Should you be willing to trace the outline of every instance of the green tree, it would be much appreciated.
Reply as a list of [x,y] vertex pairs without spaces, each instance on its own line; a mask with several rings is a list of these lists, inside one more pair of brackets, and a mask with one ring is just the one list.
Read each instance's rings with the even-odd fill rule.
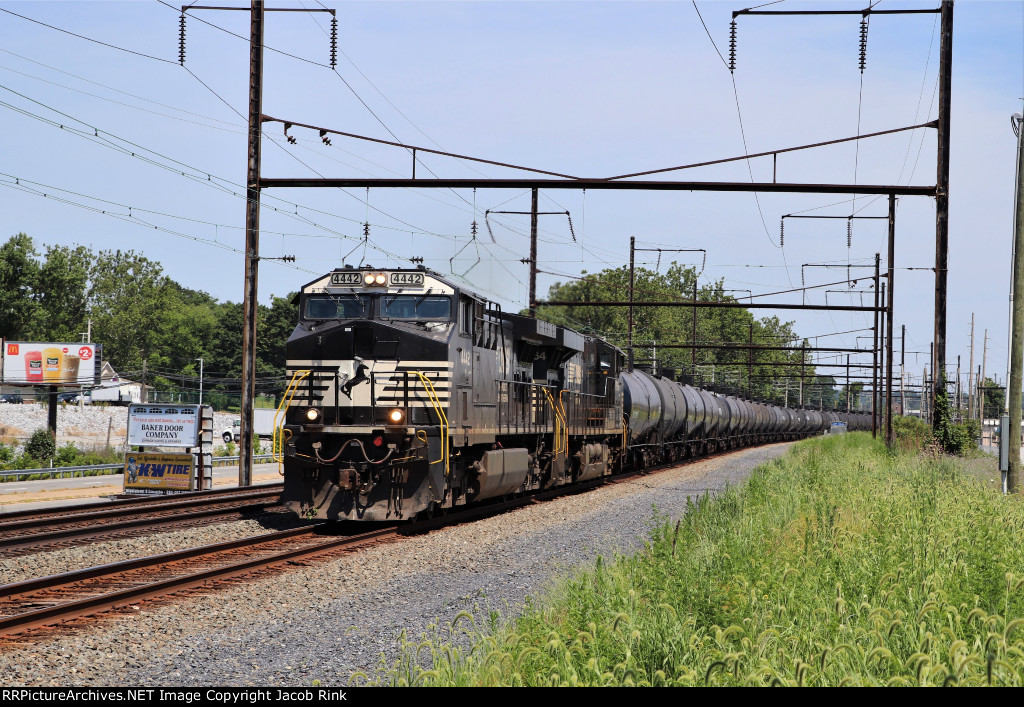
[[[703,380],[746,390],[761,399],[784,400],[786,387],[783,379],[800,375],[798,367],[776,365],[800,363],[804,354],[800,351],[773,350],[797,339],[791,322],[783,322],[776,317],[756,318],[746,309],[703,307],[696,312],[696,342],[711,344],[750,344],[774,347],[753,351],[742,349],[699,349],[693,354],[687,347],[693,341],[694,311],[688,307],[642,307],[643,301],[691,300],[698,274],[695,268],[672,263],[664,274],[640,267],[634,270],[634,356],[638,365],[653,366],[656,356],[658,368],[687,373]],[[538,310],[538,318],[604,337],[623,348],[627,347],[628,313],[627,307],[541,306]],[[629,291],[629,268],[621,267],[588,274],[572,282],[554,284],[549,291],[549,300],[592,302],[627,299]],[[720,302],[736,301],[726,288],[724,279],[698,287],[698,300]],[[808,363],[804,371],[805,377],[814,377],[814,367]],[[790,388],[797,389],[800,383],[790,381]],[[823,398],[830,401],[833,395],[826,391]]]
[[37,271],[36,297],[37,305],[27,338],[43,341],[78,341],[80,333],[85,330],[87,316],[87,295],[93,255],[85,246],[70,247],[58,245],[46,247],[46,258]]
[[9,339],[25,339],[32,321],[35,317],[38,306],[36,286],[38,282],[39,265],[35,258],[37,254],[32,239],[24,233],[17,233],[0,247],[0,338]]
[[259,307],[259,314],[257,344],[257,355],[261,374],[283,375],[286,367],[286,343],[296,326],[298,319],[298,305],[292,303],[297,293],[291,293],[285,297],[272,296],[270,307]]
[[984,398],[984,418],[999,418],[1003,413],[1006,397],[1004,387],[998,386],[996,382],[986,376],[983,384]]
[[164,317],[168,300],[169,284],[160,265],[133,251],[106,251],[98,253],[90,273],[89,310],[93,322],[94,340],[103,344],[105,359],[121,369],[139,369],[155,350],[161,321]]

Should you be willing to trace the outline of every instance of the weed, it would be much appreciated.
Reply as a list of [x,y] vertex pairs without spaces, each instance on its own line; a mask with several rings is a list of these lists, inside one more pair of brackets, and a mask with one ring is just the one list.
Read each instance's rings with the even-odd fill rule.
[[455,621],[446,634],[426,635],[420,643],[407,642],[403,659],[377,673],[378,683],[438,685],[976,685],[1024,683],[1024,506],[960,474],[958,460],[909,452],[888,453],[878,440],[853,432],[799,443],[786,458],[761,466],[745,484],[689,504],[686,515],[676,520],[657,512],[646,549],[634,556],[599,560],[591,570],[566,580],[549,604],[529,607],[514,623]]

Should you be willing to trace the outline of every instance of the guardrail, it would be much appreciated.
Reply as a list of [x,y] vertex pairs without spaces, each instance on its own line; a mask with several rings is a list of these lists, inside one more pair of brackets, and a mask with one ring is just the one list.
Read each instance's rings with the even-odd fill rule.
[[[43,476],[48,479],[92,475],[114,475],[123,473],[124,463],[120,463],[66,467],[54,467],[0,471],[0,479],[7,481],[12,476],[16,482],[23,477],[36,475]],[[237,465],[240,459],[239,455],[231,457],[212,457],[213,466],[224,466]],[[273,461],[272,455],[268,454],[253,455],[254,462],[268,463]]]

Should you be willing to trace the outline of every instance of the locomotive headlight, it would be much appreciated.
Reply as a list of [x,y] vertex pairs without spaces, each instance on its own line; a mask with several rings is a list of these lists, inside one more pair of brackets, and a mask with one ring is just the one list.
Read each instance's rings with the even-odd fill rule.
[[306,410],[305,416],[308,422],[313,424],[317,423],[320,419],[320,411],[316,408],[310,408]]
[[390,424],[400,424],[403,422],[405,415],[404,410],[397,408],[390,411],[388,415],[388,420]]
[[387,279],[384,274],[375,274],[374,281],[376,285],[385,285]]
[[364,283],[367,285],[373,285],[374,283],[374,276],[372,273],[368,273],[364,275]]

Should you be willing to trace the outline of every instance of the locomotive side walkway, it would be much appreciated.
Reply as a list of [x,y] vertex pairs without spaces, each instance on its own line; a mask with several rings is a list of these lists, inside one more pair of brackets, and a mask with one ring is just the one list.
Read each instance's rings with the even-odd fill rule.
[[325,685],[344,685],[355,670],[373,671],[382,653],[394,659],[402,631],[415,638],[435,621],[444,625],[465,609],[484,620],[492,609],[508,617],[530,597],[541,597],[549,582],[599,555],[633,551],[643,543],[654,509],[673,518],[685,512],[687,499],[719,491],[746,478],[757,465],[785,453],[790,444],[777,444],[727,454],[459,527],[448,528],[395,545],[375,547],[329,563],[321,563],[208,596],[194,597],[186,604],[163,606],[116,619],[92,630],[0,653],[0,668],[8,685],[170,686],[251,685],[309,686],[314,679]]

